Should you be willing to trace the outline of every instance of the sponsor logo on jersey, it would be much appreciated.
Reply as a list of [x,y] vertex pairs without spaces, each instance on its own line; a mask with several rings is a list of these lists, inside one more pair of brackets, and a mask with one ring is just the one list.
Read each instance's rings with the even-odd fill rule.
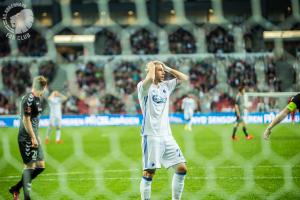
[[152,98],[153,101],[158,104],[162,103],[166,103],[167,99],[166,97],[162,97],[158,95],[153,95]]

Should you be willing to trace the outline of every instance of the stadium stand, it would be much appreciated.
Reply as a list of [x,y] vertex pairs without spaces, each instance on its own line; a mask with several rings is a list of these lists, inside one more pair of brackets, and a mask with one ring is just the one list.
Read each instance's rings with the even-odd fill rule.
[[[6,31],[1,22],[0,41],[0,115],[7,117],[18,114],[18,103],[23,94],[30,89],[32,78],[38,74],[46,76],[50,80],[49,91],[59,90],[69,98],[63,105],[63,115],[86,115],[92,118],[98,114],[141,114],[136,91],[136,85],[145,75],[144,67],[149,60],[160,60],[190,76],[189,82],[180,86],[171,97],[170,109],[172,114],[181,112],[181,99],[188,93],[192,94],[198,103],[197,113],[226,112],[233,112],[237,88],[242,84],[246,85],[247,91],[257,92],[300,91],[299,36],[288,38],[265,38],[264,31],[299,30],[300,24],[299,2],[295,0],[288,1],[254,0],[249,1],[227,0],[214,1],[192,0],[179,1],[175,0],[52,0],[34,1],[26,0],[27,8],[33,10],[36,24],[30,30],[30,39],[21,41],[7,39]],[[298,147],[298,136],[286,138],[283,134],[271,143],[263,143],[255,137],[255,143],[241,144],[249,149],[238,152],[238,145],[231,144],[225,131],[215,126],[199,133],[183,134],[181,129],[174,129],[182,135],[176,135],[184,145],[184,152],[192,167],[188,175],[184,199],[299,199],[299,150],[291,153],[283,150],[282,143]],[[125,134],[114,133],[115,129],[97,128],[87,135],[81,127],[64,132],[69,140],[58,148],[51,146],[45,148],[48,171],[39,181],[48,183],[54,188],[41,187],[39,191],[33,186],[34,199],[139,199],[137,175],[140,171],[140,154],[128,147],[136,145],[138,129],[126,129]],[[12,144],[17,133],[4,128],[1,136],[0,171],[0,199],[8,199],[6,185],[15,179],[21,168],[21,161],[15,158]],[[278,98],[253,97],[249,112],[279,111]],[[95,36],[93,41],[65,41],[61,43],[55,42],[54,38],[59,35],[76,36]],[[161,187],[153,199],[165,199],[170,192],[168,187]],[[1,14],[11,1],[4,1],[0,5]],[[97,147],[97,151],[88,146],[90,141]],[[230,174],[223,174],[222,169],[230,170]],[[84,180],[92,184],[83,186]],[[117,189],[112,188],[118,180]],[[166,174],[161,180],[170,178]],[[209,146],[201,146],[203,141]],[[292,128],[286,126],[290,133]]]
[[0,41],[1,39],[0,48],[0,58],[3,57],[8,56],[10,53],[10,49],[9,40],[3,32],[0,32]]
[[158,49],[157,38],[153,33],[144,28],[142,28],[133,33],[130,37],[130,41],[133,55],[134,54],[139,54],[143,55],[152,54],[156,54],[158,53]]

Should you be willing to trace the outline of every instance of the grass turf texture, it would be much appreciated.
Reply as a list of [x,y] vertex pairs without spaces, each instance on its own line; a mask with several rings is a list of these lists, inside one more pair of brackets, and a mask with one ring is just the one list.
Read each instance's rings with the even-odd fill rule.
[[[199,199],[268,199],[300,199],[300,138],[299,125],[286,124],[275,127],[270,141],[263,141],[261,135],[266,125],[248,125],[248,132],[254,135],[254,139],[249,141],[245,140],[241,128],[238,130],[239,141],[231,141],[232,125],[222,125],[194,126],[192,132],[185,132],[182,125],[172,125],[173,134],[179,144],[187,161],[188,171],[182,200]],[[62,129],[63,144],[55,144],[53,131],[51,143],[43,146],[46,158],[46,170],[33,183],[32,199],[139,199],[139,185],[141,174],[141,158],[140,127],[134,126],[109,126],[107,127],[67,127]],[[2,128],[0,136],[1,145],[0,152],[0,199],[12,199],[7,189],[18,181],[23,167],[17,144],[17,129],[9,128]],[[159,169],[156,174],[152,186],[152,199],[166,200],[171,198],[171,190],[172,170]],[[42,141],[44,141],[46,129],[40,128],[40,134]]]

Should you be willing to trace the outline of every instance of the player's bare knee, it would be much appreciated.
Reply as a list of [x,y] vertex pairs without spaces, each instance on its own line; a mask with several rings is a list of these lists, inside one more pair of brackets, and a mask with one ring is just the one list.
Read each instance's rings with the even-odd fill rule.
[[26,163],[24,166],[24,169],[34,169],[36,167],[36,163],[34,162],[28,162],[30,163]]
[[38,168],[45,168],[45,161],[37,161],[36,166]]
[[176,165],[175,170],[177,173],[187,173],[187,166],[183,163]]
[[155,174],[155,170],[144,170],[143,172],[143,176],[147,178],[152,178]]

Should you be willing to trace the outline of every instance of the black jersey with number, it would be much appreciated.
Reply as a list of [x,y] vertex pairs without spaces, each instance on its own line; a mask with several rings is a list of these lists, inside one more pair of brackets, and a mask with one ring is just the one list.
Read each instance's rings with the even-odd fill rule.
[[30,118],[32,125],[33,130],[36,136],[37,136],[38,132],[39,122],[39,117],[42,110],[40,99],[39,97],[36,97],[32,94],[34,93],[29,93],[22,97],[20,108],[20,122],[19,133],[18,137],[19,141],[29,140],[31,139],[24,126],[23,121],[23,116],[30,116]]
[[298,94],[293,97],[292,96],[291,102],[294,102],[296,105],[298,110],[299,108],[300,110],[300,93],[298,93]]

